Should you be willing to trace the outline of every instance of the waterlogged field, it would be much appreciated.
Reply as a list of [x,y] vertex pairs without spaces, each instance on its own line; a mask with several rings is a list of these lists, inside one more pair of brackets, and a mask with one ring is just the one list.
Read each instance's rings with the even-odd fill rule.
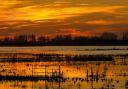
[[105,55],[109,54],[107,55],[112,54],[128,54],[128,46],[44,46],[40,47],[40,46],[38,47],[0,47],[0,53],[31,53],[35,54],[42,53],[49,53],[54,54],[52,53],[63,54],[70,54],[85,55],[92,55],[90,54],[94,55],[99,54],[105,54]]
[[[38,62],[0,62],[0,89],[128,89],[128,58],[126,57],[122,59],[121,57],[114,57],[116,58],[112,61],[63,61],[59,62],[55,61],[48,61],[42,62],[44,61]],[[92,46],[86,47],[65,47],[61,46],[63,47],[33,47],[35,48],[29,47],[21,47],[23,48],[15,47],[8,47],[0,48],[1,56],[2,58],[8,55],[2,55],[5,53],[14,53],[12,52],[21,53],[19,52],[26,53],[30,53],[37,54],[42,52],[45,53],[45,52],[52,53],[58,53],[63,54],[68,53],[72,54],[72,53],[85,55],[89,55],[90,51],[93,55],[96,55],[102,53],[105,55],[111,54],[115,55],[118,54],[128,54],[127,51],[128,51],[127,46],[111,47],[113,46],[99,47],[90,47]],[[20,77],[15,77],[18,76]]]
[[[11,81],[4,80],[0,82],[0,85],[1,89],[60,89],[94,89],[92,88],[99,89],[128,89],[124,87],[126,87],[126,83],[128,80],[128,65],[126,64],[118,63],[120,64],[113,64],[110,62],[97,62],[99,63],[91,62],[87,62],[83,63],[79,62],[64,62],[66,63],[60,62],[38,62],[30,63],[32,62],[20,63],[8,63],[4,62],[6,63],[0,63],[1,70],[0,70],[2,75],[6,75],[25,76],[31,76],[31,75],[35,76],[44,75],[43,71],[44,73],[45,71],[44,66],[47,65],[47,73],[53,71],[57,71],[58,66],[60,65],[60,70],[62,74],[63,72],[63,81],[52,81],[42,80],[36,81],[32,80],[18,81],[19,80],[13,81],[15,80]],[[93,78],[91,77],[92,75],[93,73]],[[35,68],[37,69],[34,69]]]

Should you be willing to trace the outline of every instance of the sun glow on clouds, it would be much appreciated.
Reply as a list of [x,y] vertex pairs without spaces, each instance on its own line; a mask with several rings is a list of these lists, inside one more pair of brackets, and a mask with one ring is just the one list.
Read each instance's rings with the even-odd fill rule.
[[[128,24],[128,22],[124,20],[128,18],[126,16],[125,18],[123,17],[127,14],[126,9],[128,8],[126,2],[124,3],[123,1],[119,0],[121,2],[120,3],[116,1],[106,1],[107,3],[103,2],[105,1],[97,0],[91,0],[93,1],[88,0],[84,1],[76,0],[71,0],[67,1],[63,0],[62,1],[54,0],[56,1],[48,0],[49,1],[45,0],[0,0],[0,23],[1,21],[2,25],[0,25],[0,30],[4,29],[9,30],[10,28],[23,30],[28,28],[33,29],[30,31],[34,31],[35,29],[31,27],[35,27],[39,32],[37,33],[40,33],[42,31],[43,33],[47,32],[45,31],[50,28],[51,28],[56,31],[53,32],[60,32],[57,34],[63,33],[61,34],[69,33],[76,36],[81,34],[84,35],[84,34],[89,35],[97,30],[94,29],[98,29],[97,25],[102,26],[98,28],[100,28],[104,25],[121,24]],[[114,18],[108,21],[108,20],[105,19],[110,17],[108,17],[104,18],[99,20],[100,16],[99,17],[94,14],[96,13],[104,13],[112,15],[116,18]],[[87,18],[86,15],[88,15],[91,14],[95,16]],[[80,18],[76,20],[73,20],[71,23],[70,20],[70,19],[74,18]],[[71,25],[75,23],[75,25],[79,25],[79,28],[75,28],[74,24],[73,26]],[[90,25],[94,26],[96,28],[90,30]],[[41,25],[46,24],[49,28],[46,27]],[[54,19],[56,20],[56,24],[52,21]],[[85,30],[84,26],[84,24],[87,28]],[[65,31],[60,30],[62,29],[65,29]],[[90,18],[95,18],[94,17],[97,19],[92,19]],[[85,15],[83,18],[82,15]],[[123,18],[118,18],[118,17],[122,17]],[[53,26],[54,23],[56,26]],[[87,19],[91,19],[90,21]],[[60,24],[62,25],[60,28]],[[42,29],[45,29],[46,29],[46,30],[43,30]],[[117,19],[116,20],[116,21],[113,20]],[[97,3],[99,2],[100,4]],[[51,22],[48,21],[50,21],[51,19]],[[51,29],[50,30],[48,31],[51,31]],[[83,25],[83,29],[82,27]]]
[[76,29],[70,28],[68,29],[60,29],[60,31],[55,34],[58,35],[56,34],[62,35],[66,35],[77,36],[81,36],[85,35],[85,33],[81,33],[79,29]]
[[[3,10],[5,8],[13,7],[13,5],[18,5],[16,4],[22,3],[16,0],[12,1],[14,2],[6,1],[4,1],[2,5],[5,7],[3,8],[1,5],[0,9],[1,11],[0,12],[1,16],[0,14],[0,20],[32,20],[32,21],[36,20],[53,19],[63,19],[67,17],[71,17],[77,15],[88,13],[101,12],[114,13],[114,10],[119,8],[123,8],[123,6],[95,6],[94,7],[86,6],[86,3],[85,6],[74,6],[76,7],[72,6],[68,7],[69,6],[65,7],[64,5],[66,4],[64,2],[60,3],[62,2],[52,3],[54,4],[49,4],[42,6],[44,5],[32,5],[19,8],[14,8],[13,10],[11,9],[7,9]],[[6,3],[8,4],[5,4]]]
[[115,21],[111,21],[99,20],[93,20],[91,21],[87,21],[86,24],[95,25],[105,25],[118,24],[122,24],[120,23],[124,24],[122,23],[128,23],[128,21],[117,21],[119,22]]

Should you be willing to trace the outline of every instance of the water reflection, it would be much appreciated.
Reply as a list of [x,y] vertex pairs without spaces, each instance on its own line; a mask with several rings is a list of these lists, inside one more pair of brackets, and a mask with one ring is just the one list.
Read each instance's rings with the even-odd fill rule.
[[[29,48],[23,47],[15,47],[9,48],[11,47],[3,48],[5,47],[0,48],[0,89],[128,89],[128,55],[127,46],[125,47],[121,46],[121,47],[110,46],[104,47],[96,47],[89,46],[87,47],[35,47],[27,47]],[[51,54],[46,54],[46,53],[50,53]]]
[[[128,65],[127,67],[128,62],[126,62],[126,64],[119,63],[113,64],[113,62],[110,61],[106,62],[24,62],[18,62],[14,63],[8,62],[1,62],[0,65],[1,69],[0,70],[0,74],[4,76],[5,75],[16,76],[46,76],[52,76],[50,79],[45,79],[43,78],[41,79],[37,77],[36,82],[34,78],[31,80],[27,77],[28,79],[22,80],[20,81],[16,79],[12,80],[2,80],[0,83],[0,85],[1,89],[95,89],[127,89],[128,75]],[[60,76],[59,75],[61,75],[62,76],[60,81],[57,81],[55,80],[60,78]],[[57,72],[58,73],[61,72],[58,76]],[[59,69],[59,64],[60,66],[60,70]],[[54,75],[54,79],[53,80],[53,75]]]

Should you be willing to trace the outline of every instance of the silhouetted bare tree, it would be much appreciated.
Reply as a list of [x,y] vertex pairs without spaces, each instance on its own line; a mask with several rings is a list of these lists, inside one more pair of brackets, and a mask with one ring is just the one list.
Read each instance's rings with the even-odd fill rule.
[[17,36],[14,38],[15,42],[16,45],[21,46],[27,45],[27,41],[28,43],[27,39],[27,35],[20,35],[18,36]]
[[108,32],[104,32],[103,34],[102,32],[101,39],[108,40],[117,40],[117,35],[113,33]]
[[36,36],[32,34],[33,35],[28,35],[27,40],[28,38],[28,44],[31,45],[36,45]]
[[128,32],[124,33],[123,34],[122,40],[123,39],[124,40],[128,40]]
[[42,36],[41,35],[38,39],[38,45],[46,45],[46,41],[47,41],[46,37]]

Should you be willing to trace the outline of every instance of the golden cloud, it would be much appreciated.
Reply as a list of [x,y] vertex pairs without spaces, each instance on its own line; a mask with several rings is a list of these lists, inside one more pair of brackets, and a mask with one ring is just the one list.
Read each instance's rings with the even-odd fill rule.
[[29,20],[33,21],[36,20],[53,19],[63,19],[67,17],[71,17],[77,15],[88,13],[100,12],[115,13],[116,13],[115,10],[116,9],[120,8],[124,8],[124,6],[95,6],[89,7],[91,6],[86,6],[86,4],[82,4],[84,5],[82,7],[78,5],[79,6],[70,6],[65,7],[65,3],[67,6],[67,3],[66,2],[60,3],[61,2],[56,2],[51,4],[43,5],[38,4],[25,6],[20,8],[16,8],[16,7],[12,9],[6,9],[4,8],[9,8],[10,6],[10,8],[18,4],[23,4],[23,5],[25,4],[21,1],[16,0],[8,1],[10,0],[6,0],[2,2],[0,8],[0,20],[4,21],[15,20]]

